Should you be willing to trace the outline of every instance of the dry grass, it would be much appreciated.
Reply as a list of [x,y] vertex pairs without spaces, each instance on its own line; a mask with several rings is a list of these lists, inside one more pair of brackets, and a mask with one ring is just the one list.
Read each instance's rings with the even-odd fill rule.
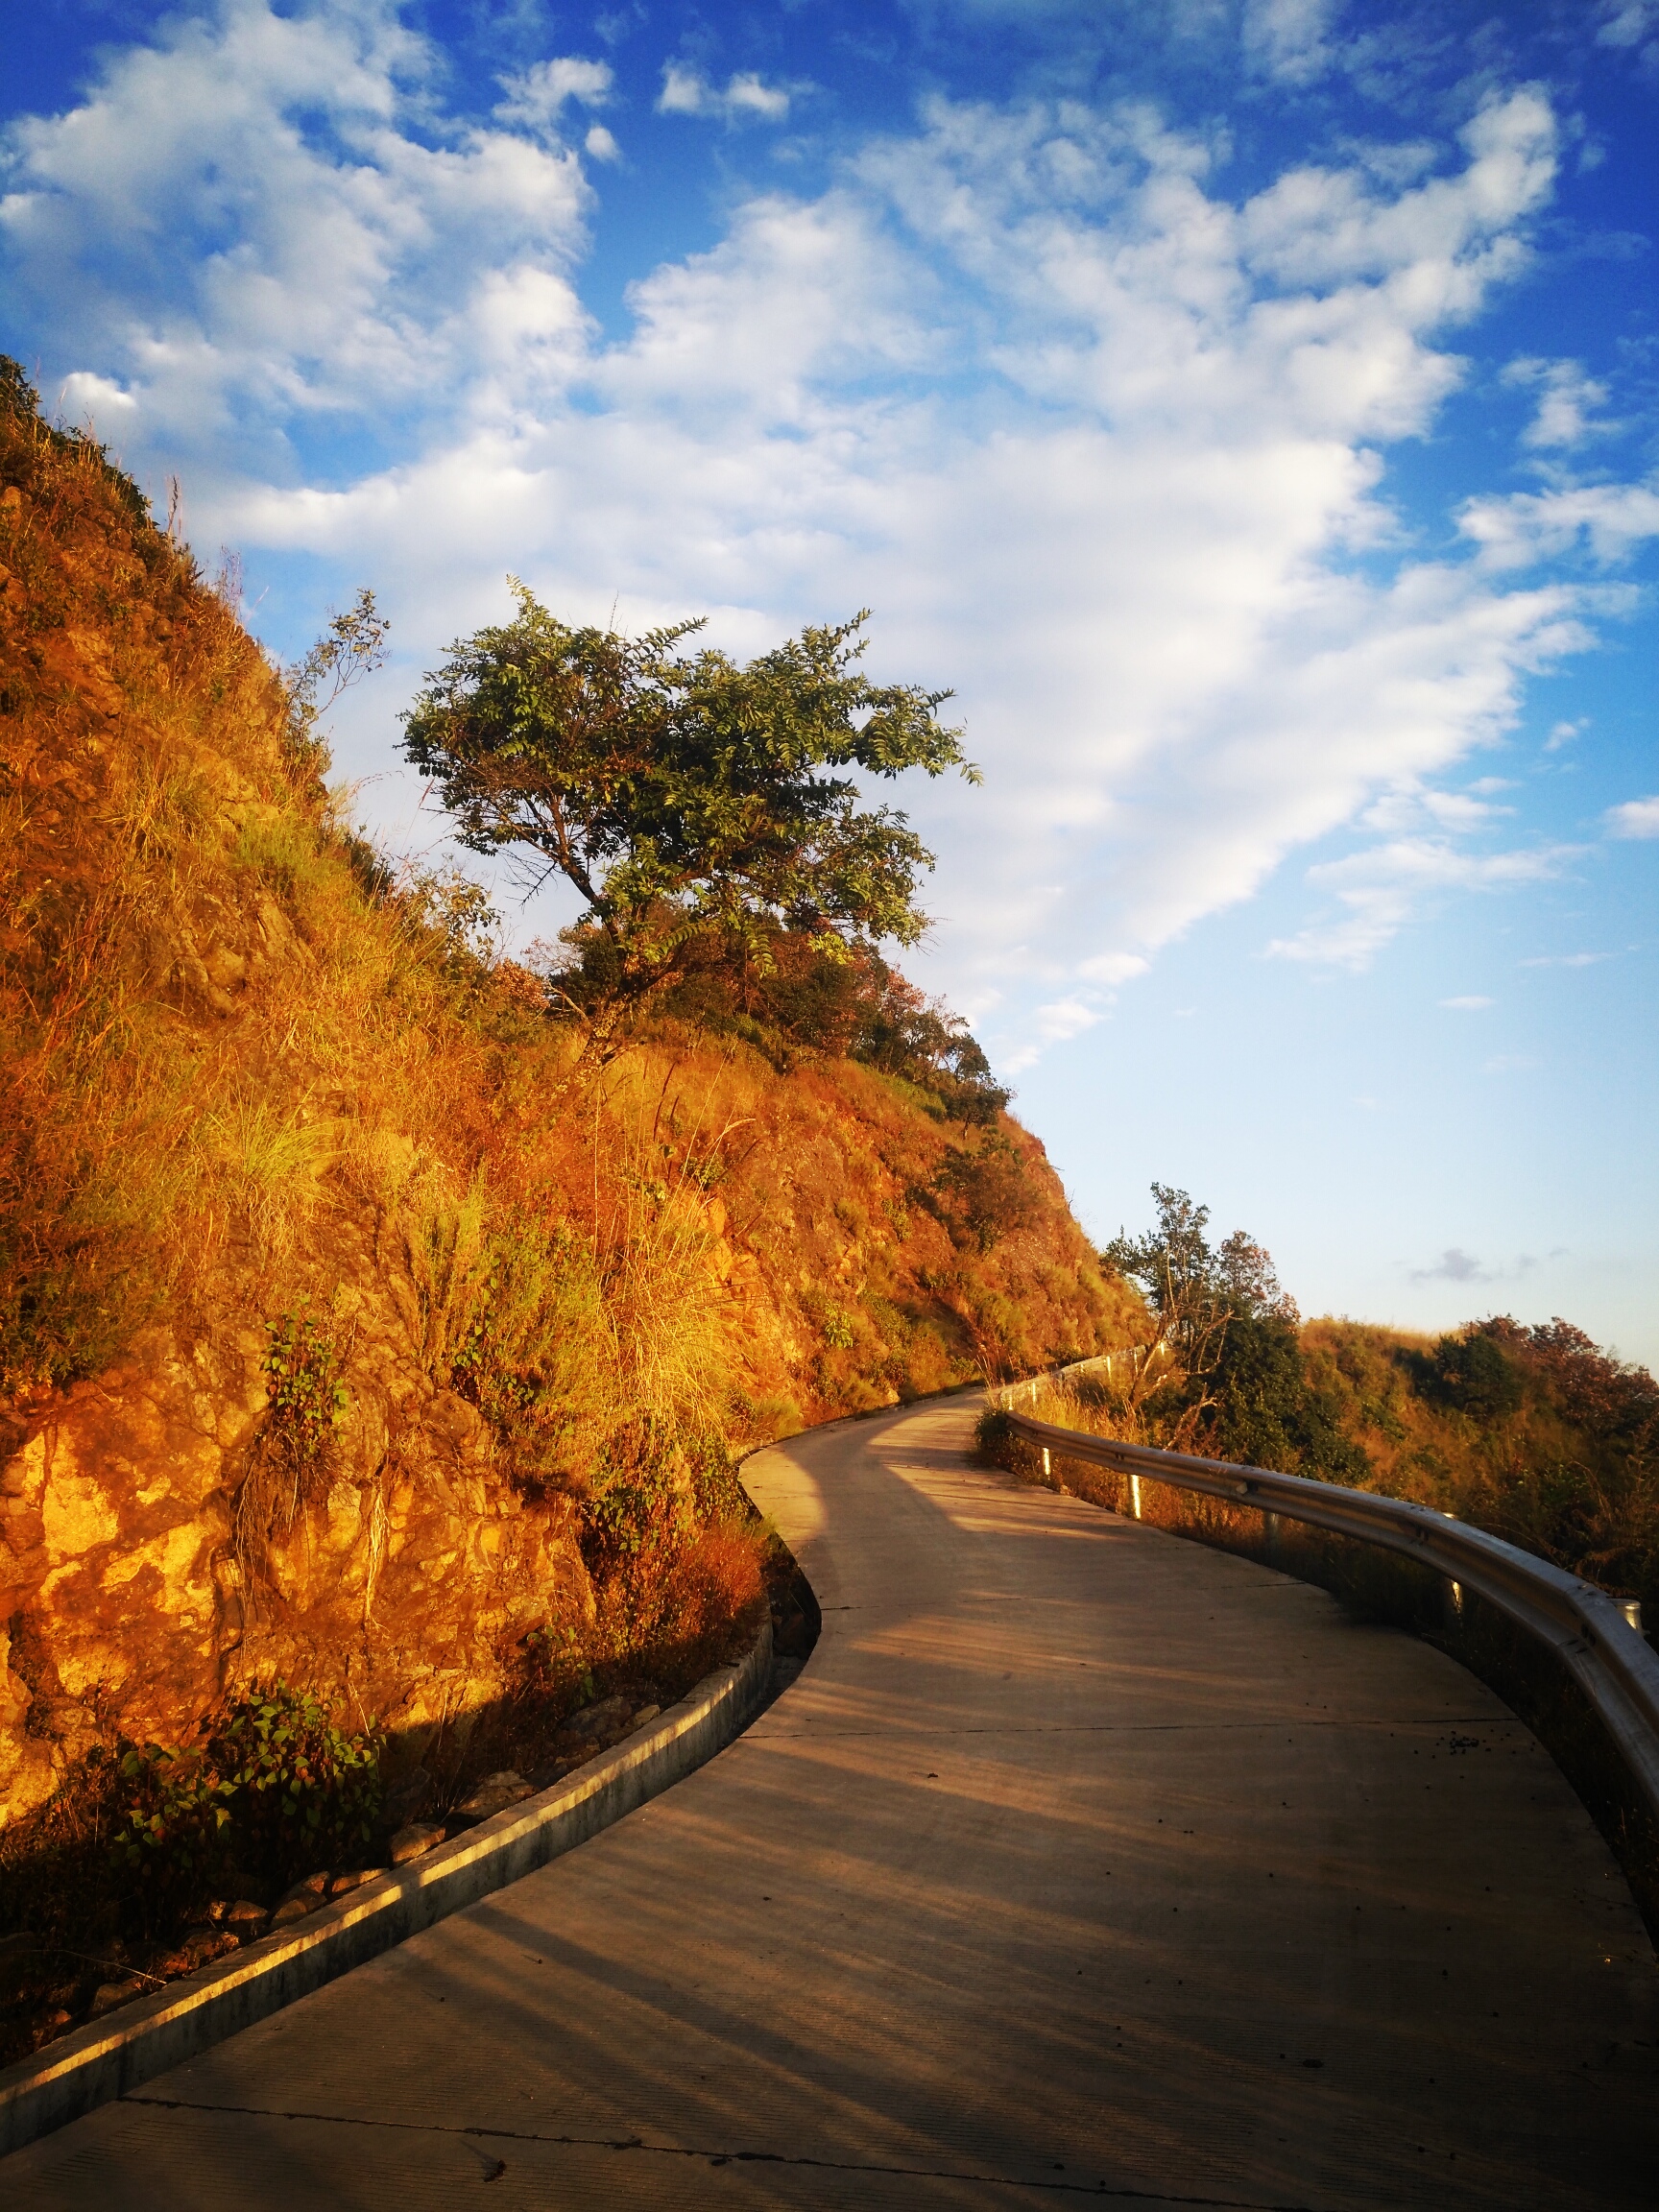
[[331,1301],[342,1239],[365,1231],[412,1286],[417,1358],[431,1379],[476,1397],[533,1482],[587,1489],[637,1462],[642,1434],[739,1446],[781,1427],[1097,1350],[1135,1332],[1119,1287],[1103,1277],[1036,1142],[1011,1122],[980,1131],[950,1124],[905,1081],[830,1055],[780,1070],[758,1045],[661,1020],[596,1081],[571,1082],[575,1040],[539,1006],[528,977],[468,950],[419,883],[387,888],[289,743],[289,705],[276,673],[184,549],[150,525],[96,451],[14,412],[0,418],[0,472],[21,494],[1,512],[6,850],[0,971],[0,1232],[8,1286],[0,1322],[3,1386],[12,1401],[103,1369],[161,1311],[183,1336],[212,1332],[228,1308],[265,1313]]

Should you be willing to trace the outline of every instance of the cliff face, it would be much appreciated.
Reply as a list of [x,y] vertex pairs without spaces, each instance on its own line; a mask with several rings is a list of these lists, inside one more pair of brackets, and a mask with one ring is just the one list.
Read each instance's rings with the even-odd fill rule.
[[608,1604],[606,1572],[652,1517],[716,1515],[731,1453],[765,1434],[969,1378],[1094,1351],[1138,1333],[1120,1289],[1103,1282],[1037,1143],[1013,1122],[968,1130],[912,1086],[830,1056],[781,1066],[756,1044],[663,1021],[598,1079],[570,1082],[573,1047],[529,975],[479,955],[444,884],[395,884],[340,825],[295,742],[286,694],[233,611],[95,449],[47,430],[13,378],[0,396],[0,800],[4,814],[0,1023],[0,1798],[10,1818],[42,1802],[76,1753],[117,1735],[177,1743],[225,1688],[271,1671],[410,1730],[477,1710],[504,1693],[533,1631],[580,1641]]

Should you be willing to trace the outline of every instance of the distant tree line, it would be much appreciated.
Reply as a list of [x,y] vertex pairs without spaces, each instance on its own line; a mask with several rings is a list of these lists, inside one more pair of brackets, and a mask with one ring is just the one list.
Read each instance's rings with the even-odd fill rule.
[[1435,1504],[1615,1590],[1637,1597],[1659,1621],[1659,1384],[1645,1367],[1620,1361],[1563,1318],[1527,1326],[1505,1314],[1487,1317],[1428,1342],[1367,1324],[1322,1319],[1305,1327],[1266,1251],[1241,1231],[1214,1247],[1207,1237],[1209,1212],[1181,1190],[1152,1185],[1158,1224],[1140,1238],[1121,1234],[1102,1251],[1102,1262],[1142,1290],[1151,1334],[1108,1410],[1113,1430],[1163,1447],[1380,1490]]

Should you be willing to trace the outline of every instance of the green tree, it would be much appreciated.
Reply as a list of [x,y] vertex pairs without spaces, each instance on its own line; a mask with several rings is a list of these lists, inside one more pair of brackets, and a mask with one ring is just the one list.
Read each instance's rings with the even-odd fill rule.
[[1362,1485],[1371,1469],[1364,1451],[1343,1435],[1333,1407],[1310,1382],[1294,1321],[1283,1310],[1242,1309],[1230,1317],[1211,1384],[1214,1403],[1202,1435],[1205,1453],[1224,1460]]
[[1157,1229],[1136,1239],[1121,1232],[1101,1254],[1104,1264],[1142,1286],[1156,1324],[1156,1335],[1136,1369],[1128,1411],[1138,1425],[1147,1420],[1167,1431],[1163,1440],[1179,1449],[1194,1448],[1209,1415],[1222,1404],[1228,1383],[1223,1375],[1230,1331],[1237,1322],[1274,1325],[1293,1346],[1300,1318],[1293,1301],[1280,1285],[1269,1254],[1243,1231],[1235,1232],[1215,1250],[1206,1236],[1211,1212],[1181,1190],[1154,1183],[1151,1188],[1158,1214]]
[[916,903],[917,877],[933,859],[900,812],[863,806],[851,769],[888,780],[915,766],[935,777],[954,766],[975,781],[959,738],[934,712],[950,693],[871,684],[857,669],[864,613],[841,625],[810,629],[742,666],[717,650],[678,651],[702,625],[688,621],[632,639],[608,630],[566,627],[515,581],[517,617],[456,644],[405,716],[408,757],[434,780],[470,850],[526,854],[530,888],[557,873],[577,889],[587,911],[568,936],[581,961],[565,999],[589,1023],[585,1051],[608,1049],[624,1014],[685,973],[692,946],[710,937],[765,970],[778,927],[804,933],[830,959],[885,938],[913,944],[927,926]]

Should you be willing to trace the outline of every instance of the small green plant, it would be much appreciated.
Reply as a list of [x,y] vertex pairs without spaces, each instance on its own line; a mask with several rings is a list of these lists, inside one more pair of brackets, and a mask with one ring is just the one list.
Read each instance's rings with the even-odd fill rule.
[[233,1546],[243,1571],[254,1588],[270,1579],[270,1547],[274,1537],[292,1528],[305,1500],[323,1488],[333,1461],[338,1429],[349,1405],[349,1392],[339,1374],[340,1357],[331,1333],[310,1315],[290,1313],[267,1325],[267,1348],[261,1364],[269,1397],[269,1420],[254,1447],[233,1506]]
[[127,1747],[119,1761],[120,1783],[126,1802],[111,1852],[115,1866],[137,1890],[141,1918],[152,1925],[168,1916],[193,1893],[209,1888],[228,1860],[226,1831],[231,1816],[227,1801],[234,1792],[192,1748],[176,1752],[154,1743]]
[[268,1346],[262,1364],[269,1393],[271,1429],[294,1469],[303,1476],[321,1468],[330,1455],[336,1434],[350,1399],[339,1373],[339,1355],[331,1333],[310,1315],[290,1313],[267,1325]]
[[320,1700],[278,1680],[231,1699],[204,1718],[195,1745],[174,1750],[154,1743],[125,1746],[119,1765],[123,1805],[111,1850],[116,1868],[133,1894],[140,1919],[155,1926],[231,1873],[275,1885],[358,1857],[373,1839],[381,1805],[379,1730],[343,1731]]
[[845,1310],[837,1306],[830,1306],[825,1312],[823,1332],[826,1343],[832,1349],[847,1351],[854,1347],[855,1336],[852,1318]]
[[569,1623],[550,1623],[531,1631],[523,1640],[523,1690],[567,1710],[590,1702],[596,1694],[596,1680],[590,1667],[584,1640]]
[[207,1764],[231,1791],[232,1823],[241,1863],[280,1880],[358,1854],[373,1839],[380,1809],[380,1731],[373,1724],[351,1733],[336,1726],[323,1702],[279,1681],[233,1700],[203,1723]]

